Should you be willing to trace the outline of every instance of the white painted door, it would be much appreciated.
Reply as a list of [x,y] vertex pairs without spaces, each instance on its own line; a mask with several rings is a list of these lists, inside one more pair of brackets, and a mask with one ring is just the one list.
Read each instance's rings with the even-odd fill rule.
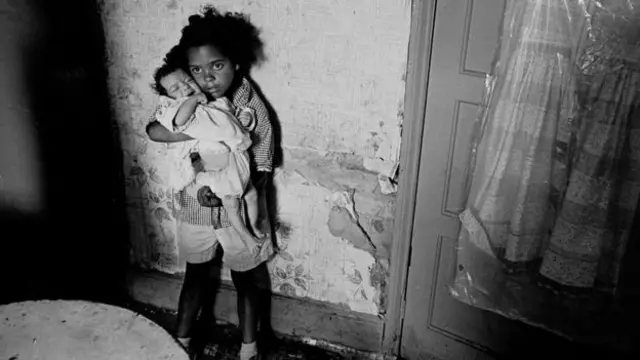
[[456,240],[460,224],[456,215],[464,208],[463,185],[470,152],[471,139],[477,110],[482,99],[485,76],[491,66],[503,15],[505,0],[442,0],[436,1],[425,115],[415,214],[401,345],[401,355],[408,360],[429,358],[428,353],[442,358],[458,360],[488,357],[492,354],[512,352],[523,341],[546,334],[520,323],[461,303],[451,297],[448,288],[456,272]]

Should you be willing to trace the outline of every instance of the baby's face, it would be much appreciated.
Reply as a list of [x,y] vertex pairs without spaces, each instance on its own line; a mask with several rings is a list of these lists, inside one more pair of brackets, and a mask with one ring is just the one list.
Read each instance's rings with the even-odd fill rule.
[[190,96],[201,91],[194,79],[181,69],[178,69],[159,80],[161,85],[165,90],[170,98],[176,99]]

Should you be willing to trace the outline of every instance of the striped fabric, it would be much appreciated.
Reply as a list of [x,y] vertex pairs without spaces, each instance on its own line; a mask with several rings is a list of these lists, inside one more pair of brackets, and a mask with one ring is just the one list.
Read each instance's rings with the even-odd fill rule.
[[235,92],[232,100],[234,105],[239,108],[246,107],[253,109],[256,114],[256,127],[252,135],[253,146],[249,149],[253,163],[254,169],[258,171],[271,172],[274,152],[273,130],[268,110],[264,102],[247,79],[243,77],[242,83]]
[[182,190],[180,191],[174,191],[173,206],[173,215],[176,220],[182,221],[193,225],[212,226],[217,229],[223,228],[231,226],[228,220],[226,212],[223,207],[211,208],[200,206],[199,201]]

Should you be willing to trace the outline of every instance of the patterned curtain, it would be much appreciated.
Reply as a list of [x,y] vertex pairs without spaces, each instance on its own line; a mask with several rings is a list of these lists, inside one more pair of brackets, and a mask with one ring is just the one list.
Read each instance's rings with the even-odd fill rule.
[[570,156],[563,159],[568,170],[568,182],[558,190],[563,194],[558,216],[540,270],[541,274],[561,284],[576,287],[593,287],[611,292],[615,291],[622,261],[639,198],[640,188],[640,75],[640,24],[636,15],[640,14],[640,1],[619,1],[596,2],[588,11],[588,23],[575,57],[577,83],[581,86],[578,92],[578,109],[575,133],[577,147]]

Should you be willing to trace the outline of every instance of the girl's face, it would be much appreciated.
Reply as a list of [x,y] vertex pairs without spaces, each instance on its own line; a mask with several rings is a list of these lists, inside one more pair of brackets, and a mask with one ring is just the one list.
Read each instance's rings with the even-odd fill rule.
[[194,47],[187,49],[187,55],[190,73],[204,92],[209,94],[214,98],[218,98],[224,96],[231,86],[235,77],[236,66],[225,56],[221,53],[212,45],[206,45],[198,47]]

